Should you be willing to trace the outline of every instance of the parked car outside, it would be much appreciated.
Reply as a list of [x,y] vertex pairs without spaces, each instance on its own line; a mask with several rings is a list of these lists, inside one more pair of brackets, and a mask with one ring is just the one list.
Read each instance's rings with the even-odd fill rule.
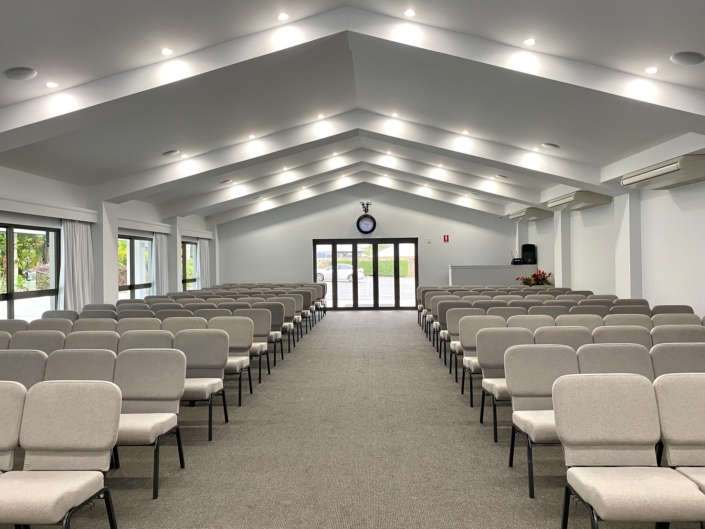
[[[353,282],[353,267],[348,264],[338,264],[337,267],[338,268],[337,277],[338,282]],[[332,281],[333,269],[332,265],[324,269],[317,270],[317,282],[323,282]],[[359,281],[366,277],[362,268],[357,268],[357,275]]]

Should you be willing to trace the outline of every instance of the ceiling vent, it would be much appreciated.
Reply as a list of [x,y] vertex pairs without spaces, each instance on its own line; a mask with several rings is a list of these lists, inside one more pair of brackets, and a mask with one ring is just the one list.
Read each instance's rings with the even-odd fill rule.
[[539,208],[534,207],[530,207],[525,209],[514,212],[509,215],[509,219],[513,220],[524,221],[528,222],[531,221],[535,221],[553,217],[553,213]]
[[659,190],[670,189],[695,183],[705,181],[705,155],[688,155],[669,160],[628,174],[622,177],[621,186],[637,189],[644,189]]
[[600,194],[589,191],[580,190],[556,198],[548,201],[547,206],[549,209],[556,210],[579,211],[611,203],[613,199],[609,196]]

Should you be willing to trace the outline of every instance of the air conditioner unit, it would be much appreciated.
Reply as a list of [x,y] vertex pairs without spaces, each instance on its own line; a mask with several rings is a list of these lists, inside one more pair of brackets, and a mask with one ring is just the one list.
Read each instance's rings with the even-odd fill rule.
[[558,210],[579,211],[611,203],[612,197],[589,191],[580,190],[556,198],[548,201],[546,206],[553,210]]
[[553,213],[539,208],[534,207],[530,207],[525,209],[514,212],[509,215],[509,219],[513,220],[524,221],[534,221],[543,219],[553,217]]
[[703,181],[705,180],[705,155],[688,155],[673,159],[624,175],[621,180],[621,186],[632,188],[659,190],[670,189]]

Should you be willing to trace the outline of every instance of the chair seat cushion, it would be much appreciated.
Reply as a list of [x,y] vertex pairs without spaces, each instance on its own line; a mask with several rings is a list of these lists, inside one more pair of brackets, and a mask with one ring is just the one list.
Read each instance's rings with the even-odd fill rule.
[[292,333],[294,329],[294,324],[290,322],[287,322],[283,324],[281,333],[287,334]]
[[460,341],[451,341],[450,346],[450,350],[454,353],[462,356],[464,353],[464,351],[461,345]]
[[439,335],[441,341],[449,342],[450,340],[450,335],[448,331],[446,330],[441,330]]
[[429,324],[434,322],[434,318],[432,314],[427,314],[426,316],[426,320]]
[[659,521],[680,522],[705,520],[705,497],[695,483],[676,471],[669,468],[645,467],[574,467],[567,470],[567,482],[591,506],[604,521],[643,522],[654,522]]
[[17,471],[0,474],[0,524],[35,525],[58,523],[70,509],[79,505],[99,492],[104,486],[103,474],[98,471]]
[[302,310],[301,315],[304,318],[308,318],[310,315],[310,311],[306,310]]
[[119,424],[117,446],[132,445],[149,445],[154,443],[159,436],[169,431],[177,425],[177,416],[172,413],[140,413],[136,414],[121,414]]
[[423,310],[423,305],[419,304],[417,307],[417,310],[420,312],[424,311]]
[[250,356],[238,356],[232,355],[228,357],[227,363],[225,369],[225,373],[230,374],[237,374],[243,369],[250,365]]
[[440,331],[442,328],[440,322],[436,321],[434,321],[433,325],[433,329],[436,331]]
[[483,379],[482,384],[483,389],[490,393],[494,396],[496,400],[505,401],[510,400],[510,395],[507,388],[506,379],[502,378],[489,378],[487,379]]
[[553,410],[526,410],[522,411],[515,411],[512,416],[513,422],[518,428],[528,435],[533,442],[538,443],[558,443],[559,439],[557,435],[555,421],[555,415]]
[[268,343],[253,343],[250,349],[250,356],[255,357],[266,354],[268,350]]
[[214,393],[222,389],[223,387],[223,381],[219,378],[186,378],[182,400],[206,400]]
[[705,492],[705,467],[678,467],[676,470],[690,480],[697,484],[701,491]]
[[301,320],[302,322],[301,316],[297,315],[293,317],[293,323],[296,324],[301,323]]
[[269,343],[273,343],[278,341],[282,339],[282,333],[279,331],[271,331],[268,337],[268,341]]
[[481,368],[477,359],[477,357],[473,356],[464,356],[463,359],[463,366],[468,369],[473,373],[481,373]]

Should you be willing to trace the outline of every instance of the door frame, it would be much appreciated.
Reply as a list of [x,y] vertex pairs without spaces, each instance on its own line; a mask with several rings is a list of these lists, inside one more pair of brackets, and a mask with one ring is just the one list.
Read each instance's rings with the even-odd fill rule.
[[[318,245],[331,245],[332,289],[332,302],[328,309],[337,310],[417,310],[417,306],[400,307],[399,244],[414,244],[415,252],[415,289],[419,284],[419,251],[418,238],[387,238],[317,239],[312,239],[312,251],[313,255],[312,268],[313,283],[317,282],[317,258],[316,249]],[[355,273],[352,288],[353,307],[337,307],[338,293],[337,268],[337,245],[347,245],[372,244],[373,252],[372,262],[373,266],[373,307],[358,307],[358,284],[357,273]],[[393,307],[379,307],[379,300],[378,244],[392,244],[394,248],[394,273],[395,301]],[[357,271],[357,253],[353,245],[352,260],[353,271]]]

